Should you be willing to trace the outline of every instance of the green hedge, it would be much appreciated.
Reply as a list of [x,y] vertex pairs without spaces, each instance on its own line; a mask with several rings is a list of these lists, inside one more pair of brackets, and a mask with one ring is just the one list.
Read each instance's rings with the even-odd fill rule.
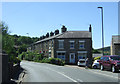
[[58,58],[48,58],[43,56],[45,55],[41,54],[40,54],[36,52],[23,52],[17,57],[20,58],[18,59],[31,61],[43,63],[49,63],[51,64],[62,65],[62,66],[66,63],[64,61]]
[[95,57],[94,60],[94,61],[100,59],[102,57],[100,56],[99,57]]
[[58,58],[43,58],[43,59],[39,61],[42,63],[47,63],[59,65],[64,66],[65,62],[62,60]]

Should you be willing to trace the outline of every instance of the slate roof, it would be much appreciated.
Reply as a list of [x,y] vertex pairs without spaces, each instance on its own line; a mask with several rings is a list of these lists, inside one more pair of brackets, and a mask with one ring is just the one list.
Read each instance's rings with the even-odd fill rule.
[[34,43],[32,44],[35,44],[45,41],[56,38],[92,38],[92,33],[88,31],[67,31],[64,33],[59,34],[46,38],[41,40]]
[[120,35],[116,35],[112,36],[112,42],[115,44],[120,43]]
[[41,40],[34,43],[35,44],[45,41],[55,38],[61,35],[62,34],[56,34],[58,35],[51,36],[47,38]]
[[87,31],[68,31],[63,34],[57,37],[58,38],[92,38],[92,36],[91,32]]

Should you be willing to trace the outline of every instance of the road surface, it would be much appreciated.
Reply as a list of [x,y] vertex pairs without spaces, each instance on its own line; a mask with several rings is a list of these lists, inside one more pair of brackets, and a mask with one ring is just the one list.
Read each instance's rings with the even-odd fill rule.
[[22,61],[21,63],[21,67],[25,69],[26,71],[26,73],[24,77],[23,82],[76,82],[74,83],[80,82],[79,84],[86,82],[105,82],[105,84],[107,84],[107,82],[112,82],[110,83],[108,84],[119,84],[117,83],[118,81],[118,73],[113,73],[109,71],[103,71],[92,69],[84,69],[84,67],[79,67],[75,66],[77,67],[71,66],[60,66],[44,63],[39,63],[26,61]]

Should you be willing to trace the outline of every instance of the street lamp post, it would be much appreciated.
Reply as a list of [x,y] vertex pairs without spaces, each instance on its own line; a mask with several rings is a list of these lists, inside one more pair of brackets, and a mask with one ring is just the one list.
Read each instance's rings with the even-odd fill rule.
[[102,22],[102,52],[104,56],[104,35],[103,22],[103,7],[97,7],[101,9]]

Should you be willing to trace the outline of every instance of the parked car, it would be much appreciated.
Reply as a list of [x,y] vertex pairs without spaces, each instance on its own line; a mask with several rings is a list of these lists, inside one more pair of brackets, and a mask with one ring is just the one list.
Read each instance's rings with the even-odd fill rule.
[[85,60],[87,59],[79,59],[77,65],[80,66],[85,66]]
[[119,71],[120,69],[120,56],[116,55],[112,56],[110,55],[106,55],[108,56],[102,56],[99,63],[100,63],[100,69],[103,70],[106,68],[107,69],[109,69],[113,72]]
[[95,60],[92,65],[92,69],[93,68],[95,69],[100,68],[100,66],[99,61],[101,60]]

